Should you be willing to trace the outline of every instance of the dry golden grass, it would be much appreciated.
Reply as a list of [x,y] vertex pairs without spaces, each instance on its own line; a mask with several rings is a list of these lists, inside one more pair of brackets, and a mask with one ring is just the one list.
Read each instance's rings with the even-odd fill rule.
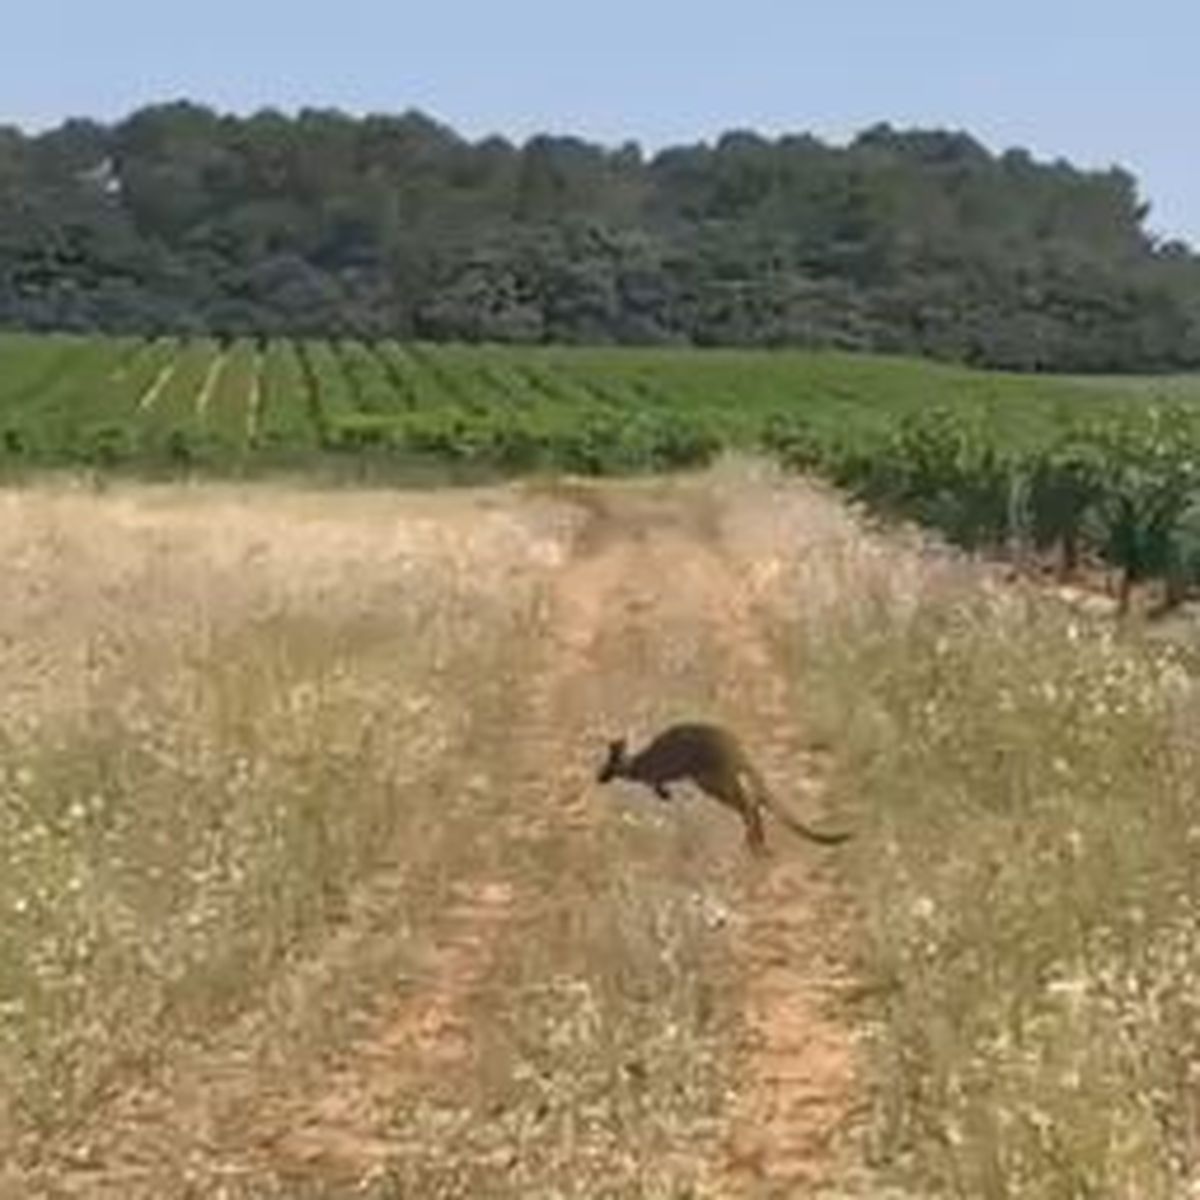
[[[0,889],[0,1147],[0,1195],[158,1196],[221,1186],[229,1196],[357,1194],[364,1179],[381,1195],[607,1195],[674,1195],[702,1173],[723,1090],[720,1022],[734,1011],[721,971],[700,968],[721,950],[695,836],[720,846],[720,824],[680,842],[663,839],[666,821],[632,820],[587,794],[596,742],[585,735],[593,721],[628,717],[630,693],[583,691],[560,653],[590,653],[604,610],[550,589],[583,515],[570,505],[513,491],[400,496],[223,489],[122,488],[98,497],[58,489],[7,493],[1,547],[12,581],[0,603],[0,668],[11,685],[3,698],[0,830],[8,855]],[[665,691],[694,691],[695,670]]]
[[[487,682],[511,650],[507,635],[536,623],[540,569],[550,541],[500,512],[458,501],[458,513],[399,511],[383,497],[194,494],[137,490],[98,499],[67,493],[6,494],[0,548],[8,573],[0,609],[0,665],[4,679],[0,816],[5,862],[0,887],[0,1144],[66,1127],[122,1071],[156,1058],[173,1039],[227,1020],[282,964],[339,917],[359,880],[403,850],[410,885],[427,873],[425,891],[444,870],[437,853],[452,817],[428,803],[489,704],[501,702]],[[459,699],[470,682],[476,703],[466,709]]]
[[831,748],[830,799],[857,812],[864,831],[853,858],[866,935],[862,972],[882,994],[871,1031],[876,1085],[873,1150],[885,1172],[908,1182],[916,1193],[975,1197],[1180,1197],[1197,1187],[1200,1047],[1200,763],[1195,734],[1200,711],[1183,649],[1072,611],[1044,595],[987,582],[975,568],[898,541],[866,537],[845,513],[796,497],[791,515],[810,552],[785,570],[797,607],[784,642],[807,686],[806,717]]
[[[419,495],[224,488],[12,491],[1,495],[0,781],[0,1196],[734,1196],[721,1160],[731,1124],[770,1112],[782,1076],[834,1126],[846,1104],[849,1017],[818,980],[845,963],[845,929],[818,877],[841,861],[861,937],[855,967],[873,996],[859,1013],[869,1083],[868,1184],[842,1177],[827,1195],[883,1196],[882,1178],[915,1195],[1181,1197],[1197,1176],[1200,925],[1197,705],[1186,655],[895,535],[874,535],[825,492],[731,461],[693,481],[614,486],[601,501],[552,486]],[[590,782],[601,740],[701,711],[746,733],[786,800],[813,817],[817,796],[797,742],[823,746],[825,802],[860,835],[834,859],[774,836],[781,860],[764,875],[742,855],[736,820],[712,805],[658,803]],[[744,948],[769,927],[758,994]],[[742,1054],[751,1006],[760,1023],[758,1058]]]

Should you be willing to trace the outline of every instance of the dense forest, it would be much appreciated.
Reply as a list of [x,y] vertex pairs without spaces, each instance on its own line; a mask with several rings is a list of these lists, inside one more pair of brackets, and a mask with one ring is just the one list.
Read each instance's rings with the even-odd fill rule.
[[0,127],[0,324],[9,328],[128,332],[388,337],[501,342],[812,346],[903,352],[1026,370],[1153,370],[1200,366],[1200,259],[1184,244],[1151,235],[1135,178],[1123,170],[1083,171],[1063,161],[1041,162],[1019,148],[996,154],[965,133],[874,126],[842,148],[803,134],[770,139],[745,131],[647,156],[636,143],[610,149],[570,137],[537,136],[518,146],[496,136],[472,142],[420,112],[359,118],[324,110],[232,116],[182,102],[145,108],[112,125],[74,119],[38,136]]

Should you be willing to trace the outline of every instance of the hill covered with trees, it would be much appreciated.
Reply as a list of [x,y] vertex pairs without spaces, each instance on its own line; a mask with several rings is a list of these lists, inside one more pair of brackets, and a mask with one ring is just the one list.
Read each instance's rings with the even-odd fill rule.
[[972,363],[1032,370],[1106,371],[1175,369],[1200,365],[1200,259],[1184,244],[1151,236],[1135,179],[1124,170],[1086,171],[1013,149],[997,155],[965,133],[871,127],[842,148],[803,134],[770,139],[745,131],[647,156],[635,143],[611,149],[569,137],[538,136],[519,146],[497,137],[470,141],[420,112],[359,118],[321,110],[232,116],[182,102],[141,109],[115,125],[75,119],[37,136],[0,127],[0,325],[14,328],[151,333],[274,334],[504,341],[834,347],[923,354]]

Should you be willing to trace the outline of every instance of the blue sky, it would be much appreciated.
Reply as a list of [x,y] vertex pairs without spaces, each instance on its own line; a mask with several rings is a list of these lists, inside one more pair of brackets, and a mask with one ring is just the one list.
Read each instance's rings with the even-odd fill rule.
[[536,131],[571,132],[611,144],[634,138],[648,148],[711,137],[733,126],[773,132],[808,130],[835,142],[876,121],[967,129],[996,149],[1023,144],[1041,157],[1064,157],[1086,166],[1125,165],[1135,172],[1153,206],[1150,228],[1200,243],[1200,170],[1195,121],[1200,115],[1200,4],[1193,0],[1151,0],[1135,5],[1104,0],[725,0],[721,3],[675,0],[487,0],[391,0],[186,0],[40,0],[10,6],[0,60],[0,120],[38,129],[73,114],[115,118],[146,102],[186,97],[227,110],[328,105],[354,112],[421,108],[471,137],[497,131],[518,140]]

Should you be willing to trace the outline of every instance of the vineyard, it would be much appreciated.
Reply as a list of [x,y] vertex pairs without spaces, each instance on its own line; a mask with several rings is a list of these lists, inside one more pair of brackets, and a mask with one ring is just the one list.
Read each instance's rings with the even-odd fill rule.
[[5,465],[207,469],[220,472],[324,460],[461,463],[502,472],[554,467],[593,475],[701,464],[724,445],[754,445],[783,418],[803,417],[817,435],[857,437],[938,403],[989,414],[1010,440],[1034,433],[1081,406],[1112,407],[1121,401],[1113,391],[955,369],[908,360],[811,353],[671,350],[606,350],[415,345],[390,342],[106,338],[0,335],[0,454]]
[[499,347],[343,341],[100,338],[11,334],[0,338],[0,466],[5,470],[78,467],[143,473],[243,475],[279,469],[335,469],[348,478],[378,482],[430,466],[446,477],[475,477],[552,470],[598,475],[702,466],[724,448],[765,449],[788,466],[821,474],[872,509],[931,525],[961,547],[1054,566],[1064,579],[1088,564],[1119,570],[1121,605],[1140,581],[1163,580],[1167,605],[1200,581],[1199,388],[1188,378],[1157,382],[1033,377],[980,372],[918,361],[831,353]]

